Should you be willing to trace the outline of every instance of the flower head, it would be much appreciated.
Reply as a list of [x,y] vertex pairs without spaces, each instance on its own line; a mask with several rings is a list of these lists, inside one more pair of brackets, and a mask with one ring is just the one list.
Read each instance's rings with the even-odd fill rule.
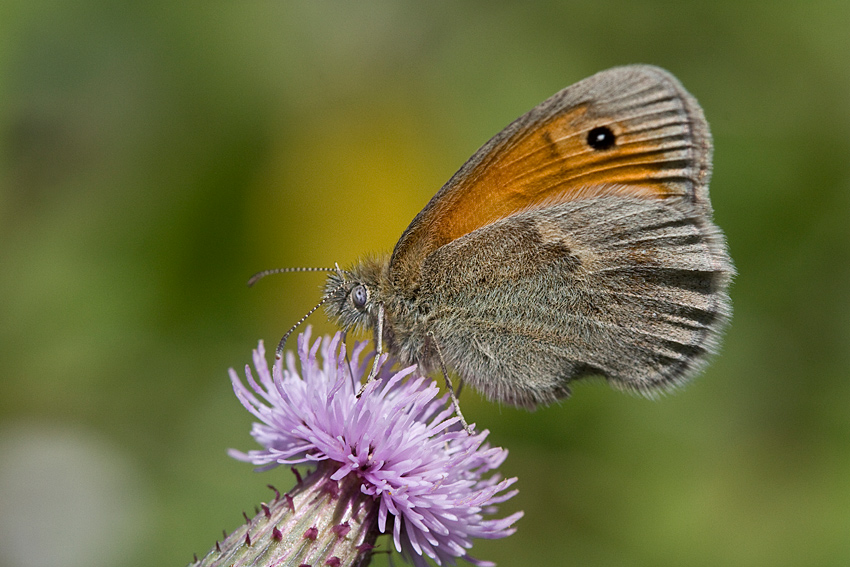
[[356,396],[369,361],[359,362],[366,343],[357,346],[349,363],[339,334],[309,343],[309,330],[298,338],[299,373],[293,353],[287,353],[285,369],[281,360],[269,371],[262,342],[253,353],[257,379],[246,365],[246,384],[231,370],[234,391],[245,407],[259,420],[252,428],[252,435],[263,448],[244,453],[232,450],[231,456],[267,469],[281,464],[322,463],[332,481],[358,482],[360,491],[377,509],[377,529],[384,534],[391,530],[395,548],[416,565],[426,565],[425,556],[439,564],[454,564],[458,557],[477,564],[486,564],[467,555],[473,538],[501,538],[513,533],[521,512],[502,519],[486,519],[495,512],[495,505],[512,497],[517,491],[508,489],[517,479],[500,479],[496,474],[484,477],[503,463],[508,451],[485,444],[487,431],[471,435],[460,428],[445,395],[441,397],[434,380],[414,375],[415,366],[393,373],[385,360],[377,379],[368,385],[360,398]]

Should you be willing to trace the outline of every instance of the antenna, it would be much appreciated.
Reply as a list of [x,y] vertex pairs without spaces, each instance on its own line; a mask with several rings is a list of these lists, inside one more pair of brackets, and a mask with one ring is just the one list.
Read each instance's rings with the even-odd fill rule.
[[288,338],[307,318],[332,297],[334,293],[345,286],[347,282],[343,282],[342,284],[324,296],[321,300],[287,331],[280,341],[275,351],[275,359],[278,360],[282,358],[283,349]]
[[339,274],[343,280],[342,284],[327,294],[297,322],[289,329],[281,339],[275,351],[275,359],[278,360],[282,358],[283,349],[288,338],[305,320],[321,306],[331,298],[331,296],[346,285],[345,278],[342,271],[336,263],[334,268],[304,267],[280,268],[261,271],[250,277],[247,283],[248,287],[252,287],[258,281],[268,275],[283,273],[302,272],[327,272]]
[[339,268],[328,268],[306,267],[295,267],[293,268],[282,268],[266,270],[254,274],[247,282],[248,287],[252,287],[259,280],[269,275],[282,273],[301,272],[338,272]]

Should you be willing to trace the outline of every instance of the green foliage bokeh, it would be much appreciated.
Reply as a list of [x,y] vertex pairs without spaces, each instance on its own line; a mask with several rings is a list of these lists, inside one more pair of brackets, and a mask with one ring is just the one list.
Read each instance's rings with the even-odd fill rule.
[[[720,356],[689,389],[653,402],[615,393],[599,384],[578,385],[569,401],[531,413],[490,404],[467,391],[463,400],[466,416],[491,432],[491,442],[511,450],[503,473],[519,476],[519,494],[502,509],[526,511],[513,538],[476,545],[475,554],[503,565],[789,566],[850,564],[850,63],[850,4],[843,2],[627,2],[423,2],[290,0],[204,3],[7,0],[0,11],[0,417],[0,433],[41,427],[95,437],[132,469],[141,502],[138,535],[120,557],[120,566],[183,565],[241,522],[241,511],[270,498],[267,482],[285,489],[293,478],[284,470],[258,474],[226,456],[226,448],[251,449],[250,418],[232,395],[226,369],[243,367],[260,337],[270,346],[319,299],[320,274],[276,276],[248,291],[244,282],[253,272],[272,267],[345,265],[370,252],[387,252],[419,209],[477,147],[518,116],[559,89],[606,67],[639,62],[660,65],[674,72],[703,105],[715,139],[715,169],[711,191],[717,222],[726,232],[739,273],[732,291],[735,315]],[[333,331],[319,312],[311,318],[316,333]]]

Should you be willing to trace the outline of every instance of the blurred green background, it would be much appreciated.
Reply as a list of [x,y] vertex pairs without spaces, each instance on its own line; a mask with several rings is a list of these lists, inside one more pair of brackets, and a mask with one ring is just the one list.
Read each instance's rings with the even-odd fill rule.
[[[503,565],[818,566],[850,564],[850,46],[849,2],[641,2],[614,0],[587,2],[346,2],[309,0],[115,3],[101,0],[5,0],[0,8],[0,551],[0,566],[102,566],[184,565],[242,522],[241,512],[271,497],[267,482],[287,489],[293,478],[285,469],[260,474],[226,456],[226,448],[251,449],[250,418],[232,394],[226,369],[245,365],[258,338],[271,344],[318,300],[321,274],[277,276],[248,291],[244,282],[253,272],[272,267],[348,264],[367,252],[388,251],[415,214],[476,148],[518,116],[561,88],[609,66],[643,61],[666,67],[699,99],[711,124],[716,146],[711,198],[740,273],[732,289],[735,316],[720,357],[685,391],[654,402],[616,393],[600,384],[578,385],[571,400],[531,413],[486,403],[467,390],[464,412],[511,452],[503,472],[519,476],[519,493],[502,511],[526,510],[515,537],[478,543],[474,554]],[[310,319],[319,333],[333,330],[319,313]]]

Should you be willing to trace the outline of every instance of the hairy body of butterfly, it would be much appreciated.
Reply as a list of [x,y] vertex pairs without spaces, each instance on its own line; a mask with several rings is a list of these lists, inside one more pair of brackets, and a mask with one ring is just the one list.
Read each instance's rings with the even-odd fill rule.
[[508,126],[471,157],[410,224],[389,258],[369,259],[328,277],[326,312],[344,328],[383,328],[382,343],[403,364],[416,364],[429,373],[445,365],[489,398],[511,404],[530,407],[569,395],[569,382],[588,376],[604,376],[613,386],[649,395],[682,384],[704,366],[732,312],[727,290],[733,269],[721,231],[713,224],[708,192],[711,152],[710,132],[698,104],[669,73],[651,66],[629,66],[604,71],[560,92]]

